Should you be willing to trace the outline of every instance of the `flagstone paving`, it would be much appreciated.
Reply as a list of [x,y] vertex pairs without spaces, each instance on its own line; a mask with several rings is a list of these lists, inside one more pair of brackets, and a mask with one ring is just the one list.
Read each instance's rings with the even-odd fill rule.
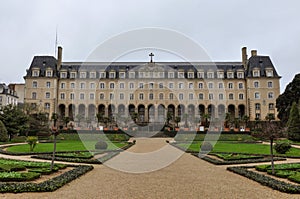
[[[183,153],[181,157],[168,166],[156,171],[138,174],[119,171],[108,167],[104,165],[95,165],[95,169],[83,176],[68,184],[54,192],[45,193],[0,194],[1,198],[56,198],[116,198],[299,198],[300,196],[282,193],[271,189],[239,175],[226,171],[226,167],[220,166],[215,166],[189,154]],[[166,139],[158,138],[137,138],[136,145],[127,150],[133,153],[142,154],[150,151],[153,152],[167,145]],[[120,155],[110,160],[117,162],[122,160],[122,156],[126,156],[126,152],[122,152]],[[137,163],[128,160],[127,164]],[[179,150],[174,148],[175,152],[180,154]],[[148,165],[149,160],[145,160]],[[152,164],[157,164],[157,162],[152,162]]]

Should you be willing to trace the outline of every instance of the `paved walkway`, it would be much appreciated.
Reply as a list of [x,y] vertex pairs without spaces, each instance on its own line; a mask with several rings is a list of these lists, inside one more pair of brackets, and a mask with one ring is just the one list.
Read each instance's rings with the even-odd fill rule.
[[[147,198],[266,198],[299,198],[299,195],[291,195],[282,193],[271,189],[239,175],[226,171],[224,167],[215,166],[184,152],[181,157],[170,165],[159,170],[152,172],[137,174],[127,173],[112,169],[104,165],[96,165],[94,170],[54,192],[50,193],[33,193],[11,194],[2,194],[0,198],[51,198],[55,199],[62,198]],[[153,139],[139,138],[134,146],[129,149],[128,151],[138,154],[138,153],[153,152],[160,149],[166,145],[165,140],[157,138]],[[125,155],[126,157],[127,152],[123,152],[111,161],[120,160]],[[125,164],[129,164],[135,161],[129,161]],[[174,148],[179,154],[180,151]],[[151,164],[158,164],[156,161]]]

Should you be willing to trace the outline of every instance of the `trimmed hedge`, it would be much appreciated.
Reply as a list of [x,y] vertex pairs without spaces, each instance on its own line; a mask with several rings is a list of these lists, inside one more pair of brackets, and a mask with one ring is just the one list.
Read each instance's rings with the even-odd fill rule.
[[255,168],[253,167],[228,167],[227,170],[237,174],[241,175],[257,182],[265,186],[267,186],[275,190],[276,190],[287,193],[295,194],[299,194],[300,192],[300,186],[296,185],[295,185],[281,181],[265,175],[251,171],[247,170],[250,168]]
[[78,166],[73,165],[75,168],[72,170],[66,172],[52,179],[50,179],[41,183],[10,183],[6,182],[4,183],[0,183],[0,193],[6,193],[11,192],[11,193],[32,192],[49,192],[54,191],[58,189],[68,183],[84,174],[93,169],[93,166],[84,165]]
[[[223,161],[206,156],[199,157],[199,154],[197,153],[190,153],[193,155],[197,157],[215,165],[226,165],[241,164],[256,163],[265,162],[269,162],[271,161],[270,158],[254,159],[245,159],[237,160]],[[278,161],[285,160],[287,159],[281,158],[274,158],[274,160]]]

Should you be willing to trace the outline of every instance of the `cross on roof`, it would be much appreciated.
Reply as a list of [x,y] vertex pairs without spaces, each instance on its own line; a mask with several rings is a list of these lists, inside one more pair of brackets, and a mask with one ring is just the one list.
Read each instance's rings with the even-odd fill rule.
[[153,58],[154,54],[152,52],[148,55],[151,57],[150,62],[152,63],[153,62]]

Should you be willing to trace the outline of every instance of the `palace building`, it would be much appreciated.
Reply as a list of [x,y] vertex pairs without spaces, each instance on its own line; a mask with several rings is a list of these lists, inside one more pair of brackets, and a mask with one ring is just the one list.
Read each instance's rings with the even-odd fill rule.
[[228,113],[234,118],[241,118],[246,115],[252,121],[257,118],[264,120],[268,114],[273,114],[276,118],[277,112],[275,107],[276,99],[280,93],[280,78],[269,56],[258,55],[256,50],[251,50],[251,57],[248,58],[246,47],[242,48],[242,56],[241,61],[231,62],[153,62],[151,52],[151,60],[147,62],[115,62],[111,63],[101,62],[62,62],[62,48],[58,46],[58,53],[57,58],[50,56],[35,56],[25,76],[25,95],[24,102],[36,106],[41,110],[49,113],[49,119],[52,113],[57,113],[62,117],[67,116],[73,121],[80,117],[96,121],[96,114],[99,113],[114,120],[136,114],[135,120],[141,123],[147,123],[157,121],[163,121],[167,118],[174,121],[177,116],[181,117],[186,116],[191,123],[199,123],[204,116],[208,115],[212,118],[219,118]]

